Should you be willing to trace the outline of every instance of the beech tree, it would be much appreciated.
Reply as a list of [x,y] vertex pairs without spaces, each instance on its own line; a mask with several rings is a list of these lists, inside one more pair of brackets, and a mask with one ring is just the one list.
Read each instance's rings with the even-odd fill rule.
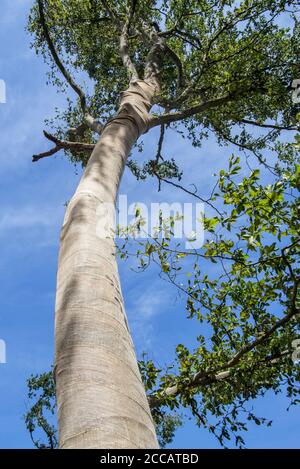
[[[63,151],[72,163],[81,163],[84,169],[79,185],[67,206],[61,234],[57,281],[54,374],[58,415],[59,448],[154,448],[158,445],[155,424],[162,443],[169,442],[179,421],[174,413],[177,408],[189,408],[200,426],[206,426],[223,445],[233,436],[238,447],[244,444],[242,434],[248,420],[266,424],[247,407],[248,401],[272,389],[276,392],[285,389],[293,404],[297,403],[299,375],[297,348],[299,321],[298,291],[299,211],[296,198],[299,187],[298,145],[279,137],[282,132],[297,130],[297,104],[292,100],[293,82],[299,75],[299,25],[295,16],[300,3],[295,1],[131,0],[36,0],[30,13],[28,28],[34,37],[32,45],[49,65],[49,82],[67,95],[67,108],[49,122],[45,137],[53,144],[49,151],[32,156],[35,162]],[[198,346],[192,351],[182,344],[177,345],[175,361],[164,371],[145,357],[137,363],[122,298],[116,256],[117,252],[125,259],[133,253],[142,271],[155,263],[165,278],[186,296],[187,318],[209,325],[210,333],[197,336]],[[126,164],[140,183],[148,177],[158,181],[159,191],[167,185],[203,201],[211,212],[203,221],[208,238],[200,249],[185,250],[173,238],[174,217],[166,234],[162,223],[160,236],[150,237],[146,242],[132,241],[129,236],[116,246],[113,236],[101,237],[97,235],[98,218],[110,233],[114,230],[112,217],[102,207],[116,203],[119,185]],[[241,171],[239,155],[233,155],[220,173],[208,199],[181,184],[180,161],[164,159],[162,150],[165,134],[172,129],[198,147],[212,134],[221,145],[234,145],[239,153],[255,156],[256,166],[245,176]],[[53,397],[54,384],[44,378],[30,380],[32,398],[39,388],[48,391],[25,420],[32,435],[37,425],[45,430],[50,448],[56,445],[53,428],[46,425],[43,416],[44,405],[50,409],[49,398]],[[142,167],[130,155],[141,143],[143,134],[158,127],[158,145],[151,159]],[[215,263],[214,275],[207,275],[206,264]],[[144,222],[137,211],[136,226],[139,230]],[[181,272],[188,272],[187,280],[182,281]]]

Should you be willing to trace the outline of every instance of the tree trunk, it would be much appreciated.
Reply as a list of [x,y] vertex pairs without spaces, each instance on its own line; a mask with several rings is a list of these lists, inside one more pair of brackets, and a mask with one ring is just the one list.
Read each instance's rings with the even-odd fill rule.
[[155,82],[138,80],[130,84],[126,92],[122,93],[118,115],[107,123],[93,152],[77,189],[68,205],[62,229],[57,282],[55,333],[56,350],[55,367],[60,448],[157,448],[157,441],[153,422],[137,363],[135,353],[126,318],[120,286],[113,238],[99,236],[99,223],[104,224],[107,229],[113,228],[110,217],[99,219],[98,214],[103,212],[104,204],[115,204],[119,185],[128,155],[139,135],[147,130],[148,115],[155,92]]

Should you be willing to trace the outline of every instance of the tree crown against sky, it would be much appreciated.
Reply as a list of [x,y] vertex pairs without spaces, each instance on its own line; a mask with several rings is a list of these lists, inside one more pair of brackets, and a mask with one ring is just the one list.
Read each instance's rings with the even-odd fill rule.
[[[49,79],[61,90],[72,87],[78,99],[70,100],[67,111],[59,111],[54,123],[59,136],[69,137],[76,126],[85,122],[87,128],[81,127],[75,139],[87,143],[93,143],[93,120],[105,123],[118,109],[120,93],[128,87],[128,79],[138,77],[142,79],[146,76],[150,58],[149,51],[157,41],[164,46],[164,57],[159,72],[161,91],[155,98],[156,105],[150,117],[149,127],[179,122],[186,128],[186,134],[196,146],[211,130],[221,139],[231,138],[245,144],[254,144],[251,138],[252,128],[250,122],[262,124],[268,119],[275,121],[279,127],[288,128],[295,126],[295,117],[291,103],[291,85],[298,72],[299,27],[293,12],[297,10],[297,1],[196,2],[182,1],[150,2],[105,2],[83,1],[44,1],[44,21],[40,22],[40,9],[38,4],[33,8],[29,22],[29,30],[35,35],[34,46],[50,65]],[[81,78],[86,78],[85,83],[80,87]]]
[[[127,164],[139,180],[152,175],[161,187],[164,182],[180,188],[180,161],[167,160],[161,155],[165,133],[174,128],[198,147],[212,132],[220,144],[229,143],[254,156],[264,171],[270,171],[268,183],[261,179],[257,166],[246,177],[240,174],[239,157],[233,156],[218,177],[218,183],[207,203],[213,215],[204,219],[204,227],[211,236],[200,250],[186,252],[172,240],[172,231],[161,240],[150,239],[135,251],[143,270],[153,262],[159,265],[164,276],[187,296],[187,317],[209,324],[209,333],[197,336],[198,346],[192,351],[180,343],[176,349],[177,359],[170,369],[160,371],[152,361],[141,360],[140,364],[153,414],[160,424],[169,412],[180,406],[189,408],[199,424],[214,432],[222,445],[234,434],[238,445],[244,444],[240,434],[247,426],[242,416],[259,424],[264,421],[247,408],[247,401],[270,390],[285,389],[293,402],[297,402],[299,368],[291,359],[293,341],[297,339],[299,326],[297,301],[299,271],[296,264],[299,251],[298,210],[295,194],[299,185],[299,167],[295,166],[297,146],[284,143],[279,137],[283,130],[297,130],[297,107],[292,101],[292,83],[299,73],[299,26],[296,20],[298,2],[290,1],[225,2],[199,1],[126,2],[58,0],[38,1],[31,11],[28,29],[34,34],[34,46],[50,65],[49,79],[61,92],[70,86],[74,92],[74,100],[68,99],[67,110],[59,111],[51,124],[56,134],[44,134],[55,146],[48,152],[34,156],[34,162],[63,149],[72,161],[86,164],[98,134],[118,110],[121,95],[131,82],[147,79],[154,71],[160,82],[144,131],[159,126],[158,148],[143,168],[133,159]],[[210,276],[206,273],[207,261],[219,266]],[[190,270],[187,282],[180,281],[181,270]],[[124,258],[130,255],[126,243],[120,247]],[[201,198],[198,192],[188,191],[190,195]]]

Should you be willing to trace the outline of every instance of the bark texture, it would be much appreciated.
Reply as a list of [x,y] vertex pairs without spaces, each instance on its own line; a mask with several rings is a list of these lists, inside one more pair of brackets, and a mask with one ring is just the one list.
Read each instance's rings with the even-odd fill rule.
[[113,228],[111,217],[98,217],[104,204],[115,204],[119,185],[127,158],[132,146],[142,132],[147,131],[148,115],[156,89],[156,83],[149,80],[131,82],[129,89],[122,93],[119,111],[116,117],[107,123],[89,161],[78,187],[67,208],[62,229],[57,282],[55,333],[56,352],[55,367],[59,429],[59,448],[157,448],[157,440],[149,407],[140,375],[124,308],[116,260],[114,238],[103,238],[98,235],[99,223],[104,223],[107,229]]

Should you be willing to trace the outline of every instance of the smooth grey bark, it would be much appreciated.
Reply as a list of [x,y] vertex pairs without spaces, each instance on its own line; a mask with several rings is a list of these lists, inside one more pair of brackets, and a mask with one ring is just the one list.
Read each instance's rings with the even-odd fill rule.
[[116,260],[114,238],[103,238],[98,235],[99,223],[105,224],[106,228],[113,229],[111,217],[99,219],[98,215],[105,204],[115,204],[119,185],[128,155],[139,135],[148,129],[149,112],[156,89],[156,82],[149,80],[135,80],[122,95],[119,111],[116,117],[107,123],[89,161],[78,187],[67,208],[62,229],[57,281],[55,332],[56,355],[55,360],[59,437],[59,448],[158,448],[156,434],[144,388],[140,375],[124,308]]

